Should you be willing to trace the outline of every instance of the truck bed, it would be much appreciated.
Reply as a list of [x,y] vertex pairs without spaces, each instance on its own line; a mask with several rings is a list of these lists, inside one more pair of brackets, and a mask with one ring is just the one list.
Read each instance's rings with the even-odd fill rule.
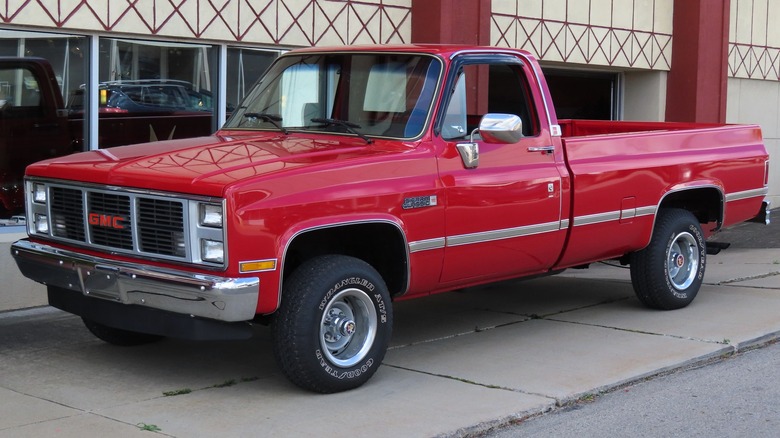
[[[712,222],[702,230],[708,235],[719,229],[754,217],[765,193],[767,157],[763,149],[761,132],[759,126],[653,122],[632,122],[565,120],[561,123],[568,170],[571,177],[573,194],[570,209],[571,230],[560,268],[593,261],[595,257],[607,258],[630,252],[647,245],[658,207],[665,198],[682,189],[696,188],[702,197],[724,206],[723,222],[704,218],[703,223]],[[679,187],[679,181],[686,181]]]
[[561,119],[559,123],[564,138],[627,133],[687,130],[709,128],[728,125],[697,123],[667,122],[625,121],[590,120],[572,119]]

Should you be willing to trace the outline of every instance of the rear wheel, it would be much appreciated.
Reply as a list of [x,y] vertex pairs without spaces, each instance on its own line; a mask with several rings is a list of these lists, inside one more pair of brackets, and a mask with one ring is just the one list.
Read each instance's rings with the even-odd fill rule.
[[307,390],[324,393],[338,392],[358,387],[367,381],[376,371],[384,357],[392,330],[392,313],[389,294],[382,278],[372,267],[363,261],[352,257],[332,255],[319,257],[302,264],[285,282],[281,305],[274,318],[272,332],[274,354],[283,372],[290,381]]
[[651,241],[646,248],[631,255],[630,263],[632,284],[637,296],[642,303],[652,308],[667,310],[685,307],[696,297],[702,283],[706,264],[706,245],[699,222],[691,212],[681,209],[662,209],[659,213]]
[[120,346],[136,346],[156,342],[164,338],[162,336],[136,332],[110,327],[82,317],[82,319],[87,329],[98,338],[110,344]]

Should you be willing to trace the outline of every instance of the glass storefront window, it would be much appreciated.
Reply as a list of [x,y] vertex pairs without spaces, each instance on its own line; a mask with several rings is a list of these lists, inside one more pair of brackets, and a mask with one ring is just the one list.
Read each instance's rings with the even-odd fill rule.
[[274,51],[243,48],[227,48],[227,89],[226,94],[227,110],[227,114],[230,115],[251,89],[254,84],[262,75],[276,58],[280,55],[280,51]]
[[[100,38],[98,59],[99,71],[98,103],[99,107],[99,134],[98,147],[103,148],[138,143],[208,135],[215,131],[213,90],[217,89],[217,50],[214,46],[180,43]],[[69,110],[83,110],[83,89],[75,92],[69,99]]]
[[47,33],[0,30],[0,55],[12,58],[0,58],[0,228],[24,224],[23,177],[26,166],[40,160],[69,154],[80,149],[81,131],[75,131],[64,108],[64,96],[84,82],[88,61],[86,37]]
[[[91,143],[101,148],[144,142],[209,135],[218,128],[214,108],[222,101],[229,116],[260,76],[279,55],[281,51],[231,47],[227,49],[226,97],[219,97],[218,46],[165,41],[151,41],[101,37],[97,39],[98,54],[89,55],[89,37],[55,33],[0,29],[0,56],[9,58],[0,60],[0,231],[24,224],[22,179],[26,166],[36,161],[86,150]],[[90,94],[98,108],[98,138],[91,142],[84,122]],[[97,59],[98,89],[91,94],[88,75],[90,59]]]

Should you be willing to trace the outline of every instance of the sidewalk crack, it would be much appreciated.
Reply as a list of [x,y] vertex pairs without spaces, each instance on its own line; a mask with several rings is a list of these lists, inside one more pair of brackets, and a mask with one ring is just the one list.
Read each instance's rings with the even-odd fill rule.
[[571,321],[562,320],[551,318],[545,318],[545,320],[557,322],[593,327],[602,328],[625,332],[655,336],[665,337],[674,339],[685,340],[714,344],[731,346],[736,352],[736,347],[731,344],[730,340],[726,339],[718,341],[700,338],[690,337],[670,334],[658,333],[635,329],[631,329],[616,327],[605,325]]
[[769,273],[737,278],[733,279],[726,280],[716,283],[718,285],[727,285],[733,283],[752,280],[767,278],[780,275],[780,271],[775,271]]
[[558,399],[544,394],[526,391],[518,389],[492,384],[483,383],[460,377],[457,377],[444,374],[429,372],[391,364],[384,362],[382,365],[384,366],[429,376],[442,378],[468,384],[470,385],[483,387],[489,389],[494,389],[527,395],[540,397],[551,400],[557,405],[561,402]]

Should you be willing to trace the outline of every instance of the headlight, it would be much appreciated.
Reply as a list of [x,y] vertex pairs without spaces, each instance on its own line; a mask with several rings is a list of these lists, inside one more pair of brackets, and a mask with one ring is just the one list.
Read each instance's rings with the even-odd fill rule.
[[201,259],[204,261],[218,263],[224,263],[224,246],[223,242],[205,239],[201,239]]
[[215,228],[223,228],[223,211],[221,205],[209,204],[200,204],[199,212],[200,220],[200,225]]
[[35,232],[43,234],[48,234],[49,230],[48,219],[46,215],[38,214],[36,213],[34,217],[34,222]]
[[47,198],[46,185],[39,183],[33,183],[33,201],[36,203],[44,204],[47,202]]

